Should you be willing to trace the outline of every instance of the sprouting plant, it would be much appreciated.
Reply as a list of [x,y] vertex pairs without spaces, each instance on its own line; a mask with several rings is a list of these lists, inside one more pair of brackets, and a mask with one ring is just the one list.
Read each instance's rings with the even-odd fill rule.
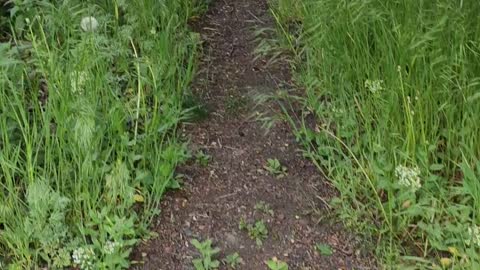
[[255,241],[258,247],[259,246],[263,245],[263,241],[267,239],[268,235],[268,230],[263,220],[259,220],[257,221],[253,224],[248,223],[243,219],[241,219],[239,225],[239,229],[242,230],[246,230],[251,239],[255,240]]
[[196,162],[199,164],[204,167],[208,166],[209,163],[211,159],[211,156],[207,154],[206,154],[202,151],[198,151],[195,156]]
[[246,103],[246,101],[244,97],[239,95],[229,95],[226,100],[226,108],[228,112],[232,114],[237,112],[243,108],[241,107],[244,107]]
[[258,211],[260,211],[266,214],[268,214],[272,216],[274,215],[274,212],[269,204],[264,202],[265,201],[261,201],[256,204],[255,203],[254,209]]
[[227,264],[230,268],[235,269],[238,265],[243,263],[243,260],[238,253],[239,252],[234,252],[236,253],[230,254],[224,259],[225,264]]
[[287,168],[280,163],[278,159],[274,158],[276,159],[267,159],[267,163],[264,167],[269,173],[277,177],[277,178],[281,178],[285,176],[287,172]]
[[315,246],[316,251],[320,253],[321,255],[325,256],[329,256],[333,254],[333,251],[330,245],[321,243],[317,243]]
[[212,240],[208,239],[203,242],[201,242],[196,239],[191,239],[191,243],[200,253],[201,257],[196,259],[192,260],[192,262],[196,270],[203,270],[218,269],[220,262],[213,257],[220,252],[220,248],[212,248]]
[[265,262],[269,268],[271,270],[288,270],[288,265],[287,263],[277,259],[278,258],[274,257],[273,258]]

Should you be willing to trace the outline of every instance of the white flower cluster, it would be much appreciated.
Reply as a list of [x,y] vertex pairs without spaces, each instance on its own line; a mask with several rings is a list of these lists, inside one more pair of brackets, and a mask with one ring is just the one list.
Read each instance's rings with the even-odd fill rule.
[[340,108],[338,108],[334,106],[331,110],[332,110],[333,113],[338,114],[343,114],[346,112],[342,109]]
[[399,179],[399,184],[403,186],[412,188],[415,192],[417,190],[421,187],[420,178],[420,170],[416,167],[411,168],[401,165],[400,165],[396,167],[395,172],[396,177]]
[[365,88],[369,90],[370,92],[374,94],[384,89],[382,85],[383,85],[383,80],[373,80],[367,79],[365,82]]
[[93,261],[95,254],[92,248],[83,248],[81,247],[73,251],[73,253],[72,258],[74,263],[79,266],[80,269],[84,270],[88,270],[93,269]]
[[82,30],[86,32],[92,32],[96,30],[98,28],[99,24],[95,17],[90,16],[82,18],[80,25]]
[[121,246],[120,245],[120,244],[116,242],[108,241],[107,241],[104,247],[104,252],[107,254],[112,254],[114,253],[116,248]]
[[71,73],[71,82],[72,92],[75,93],[83,93],[83,91],[86,81],[87,81],[88,73],[84,71],[78,72],[77,73],[76,71]]
[[468,235],[469,237],[465,242],[469,247],[472,243],[472,245],[476,245],[480,247],[480,227],[478,226],[468,227]]

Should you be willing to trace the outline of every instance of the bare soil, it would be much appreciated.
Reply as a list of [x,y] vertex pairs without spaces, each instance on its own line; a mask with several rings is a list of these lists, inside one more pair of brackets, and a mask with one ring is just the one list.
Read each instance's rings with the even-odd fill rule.
[[[211,110],[208,119],[184,127],[184,132],[190,141],[193,153],[200,150],[212,157],[207,166],[202,166],[194,159],[177,170],[186,176],[182,190],[167,193],[161,205],[161,213],[153,229],[159,236],[146,242],[135,251],[133,258],[141,263],[134,265],[131,269],[194,269],[191,260],[200,256],[190,243],[191,239],[212,239],[215,247],[221,248],[218,260],[237,251],[245,262],[236,269],[268,269],[264,261],[275,257],[288,263],[290,269],[375,269],[369,255],[364,254],[361,241],[347,231],[329,215],[328,200],[337,194],[312,163],[303,157],[290,128],[286,123],[279,122],[267,133],[252,116],[257,108],[251,98],[258,94],[273,92],[280,88],[293,85],[289,71],[289,65],[281,62],[267,66],[265,59],[254,61],[254,30],[263,27],[273,27],[266,0],[218,0],[213,3],[206,15],[191,27],[199,33],[204,43],[204,49],[200,69],[193,85],[194,91]],[[239,230],[239,222],[243,219],[248,223],[263,220],[268,228],[268,238],[258,247],[245,230]],[[268,173],[264,167],[269,158],[277,158],[287,169],[287,175],[280,179]],[[331,245],[334,255],[325,256],[314,250],[317,243]],[[254,209],[260,201],[269,205],[273,213]],[[223,263],[219,269],[229,269]]]

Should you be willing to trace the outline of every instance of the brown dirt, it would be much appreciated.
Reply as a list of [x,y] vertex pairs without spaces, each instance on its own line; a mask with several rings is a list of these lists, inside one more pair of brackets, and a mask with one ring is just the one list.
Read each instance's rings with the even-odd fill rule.
[[[327,201],[336,193],[311,162],[302,157],[288,124],[278,123],[266,134],[260,123],[250,117],[256,108],[251,100],[255,94],[273,92],[283,85],[292,85],[287,63],[266,66],[263,60],[253,62],[254,54],[253,30],[257,27],[272,27],[272,22],[265,0],[219,0],[213,3],[208,13],[193,28],[200,33],[204,44],[204,54],[197,77],[193,86],[194,90],[212,110],[208,119],[185,127],[185,132],[191,140],[192,151],[201,150],[212,157],[208,165],[203,167],[193,160],[177,170],[186,176],[182,190],[166,194],[161,206],[162,211],[153,229],[159,236],[138,247],[133,258],[142,263],[131,267],[135,269],[194,269],[191,261],[199,255],[189,241],[194,238],[201,240],[212,239],[215,246],[223,250],[216,258],[221,259],[230,253],[238,252],[245,263],[236,269],[268,269],[264,262],[274,256],[288,263],[290,269],[373,269],[371,261],[358,248],[359,241],[336,223],[329,221]],[[268,237],[259,248],[245,231],[239,229],[239,223],[242,218],[249,222],[263,219],[268,229]],[[276,158],[289,169],[287,175],[279,180],[265,171],[264,166],[268,158]],[[333,256],[322,256],[314,249],[316,242],[330,245],[334,251]],[[262,201],[270,205],[274,215],[255,210],[255,205]],[[229,269],[223,263],[219,269]]]

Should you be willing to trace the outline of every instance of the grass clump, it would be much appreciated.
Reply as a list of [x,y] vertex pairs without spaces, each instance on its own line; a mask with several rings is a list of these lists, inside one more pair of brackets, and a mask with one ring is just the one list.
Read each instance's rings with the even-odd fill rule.
[[128,257],[132,247],[143,234],[152,218],[158,211],[156,207],[165,189],[172,185],[174,168],[186,158],[184,145],[177,140],[175,129],[184,116],[183,98],[193,75],[198,38],[187,30],[186,22],[198,9],[198,1],[188,0],[164,1],[102,1],[10,1],[10,11],[1,16],[0,73],[0,264],[8,269],[20,269],[76,267],[83,269],[115,269],[129,267]]
[[[296,79],[305,87],[306,93],[301,99],[304,109],[299,119],[290,118],[307,150],[306,152],[331,179],[341,194],[334,202],[346,223],[378,241],[378,252],[386,265],[396,266],[440,269],[448,260],[450,269],[475,269],[480,267],[479,239],[480,211],[480,127],[477,122],[480,116],[480,22],[477,18],[480,2],[474,0],[458,1],[445,0],[412,2],[406,1],[355,0],[351,1],[272,0],[273,13],[285,44],[291,49],[296,70]],[[291,28],[297,29],[294,35]]]

